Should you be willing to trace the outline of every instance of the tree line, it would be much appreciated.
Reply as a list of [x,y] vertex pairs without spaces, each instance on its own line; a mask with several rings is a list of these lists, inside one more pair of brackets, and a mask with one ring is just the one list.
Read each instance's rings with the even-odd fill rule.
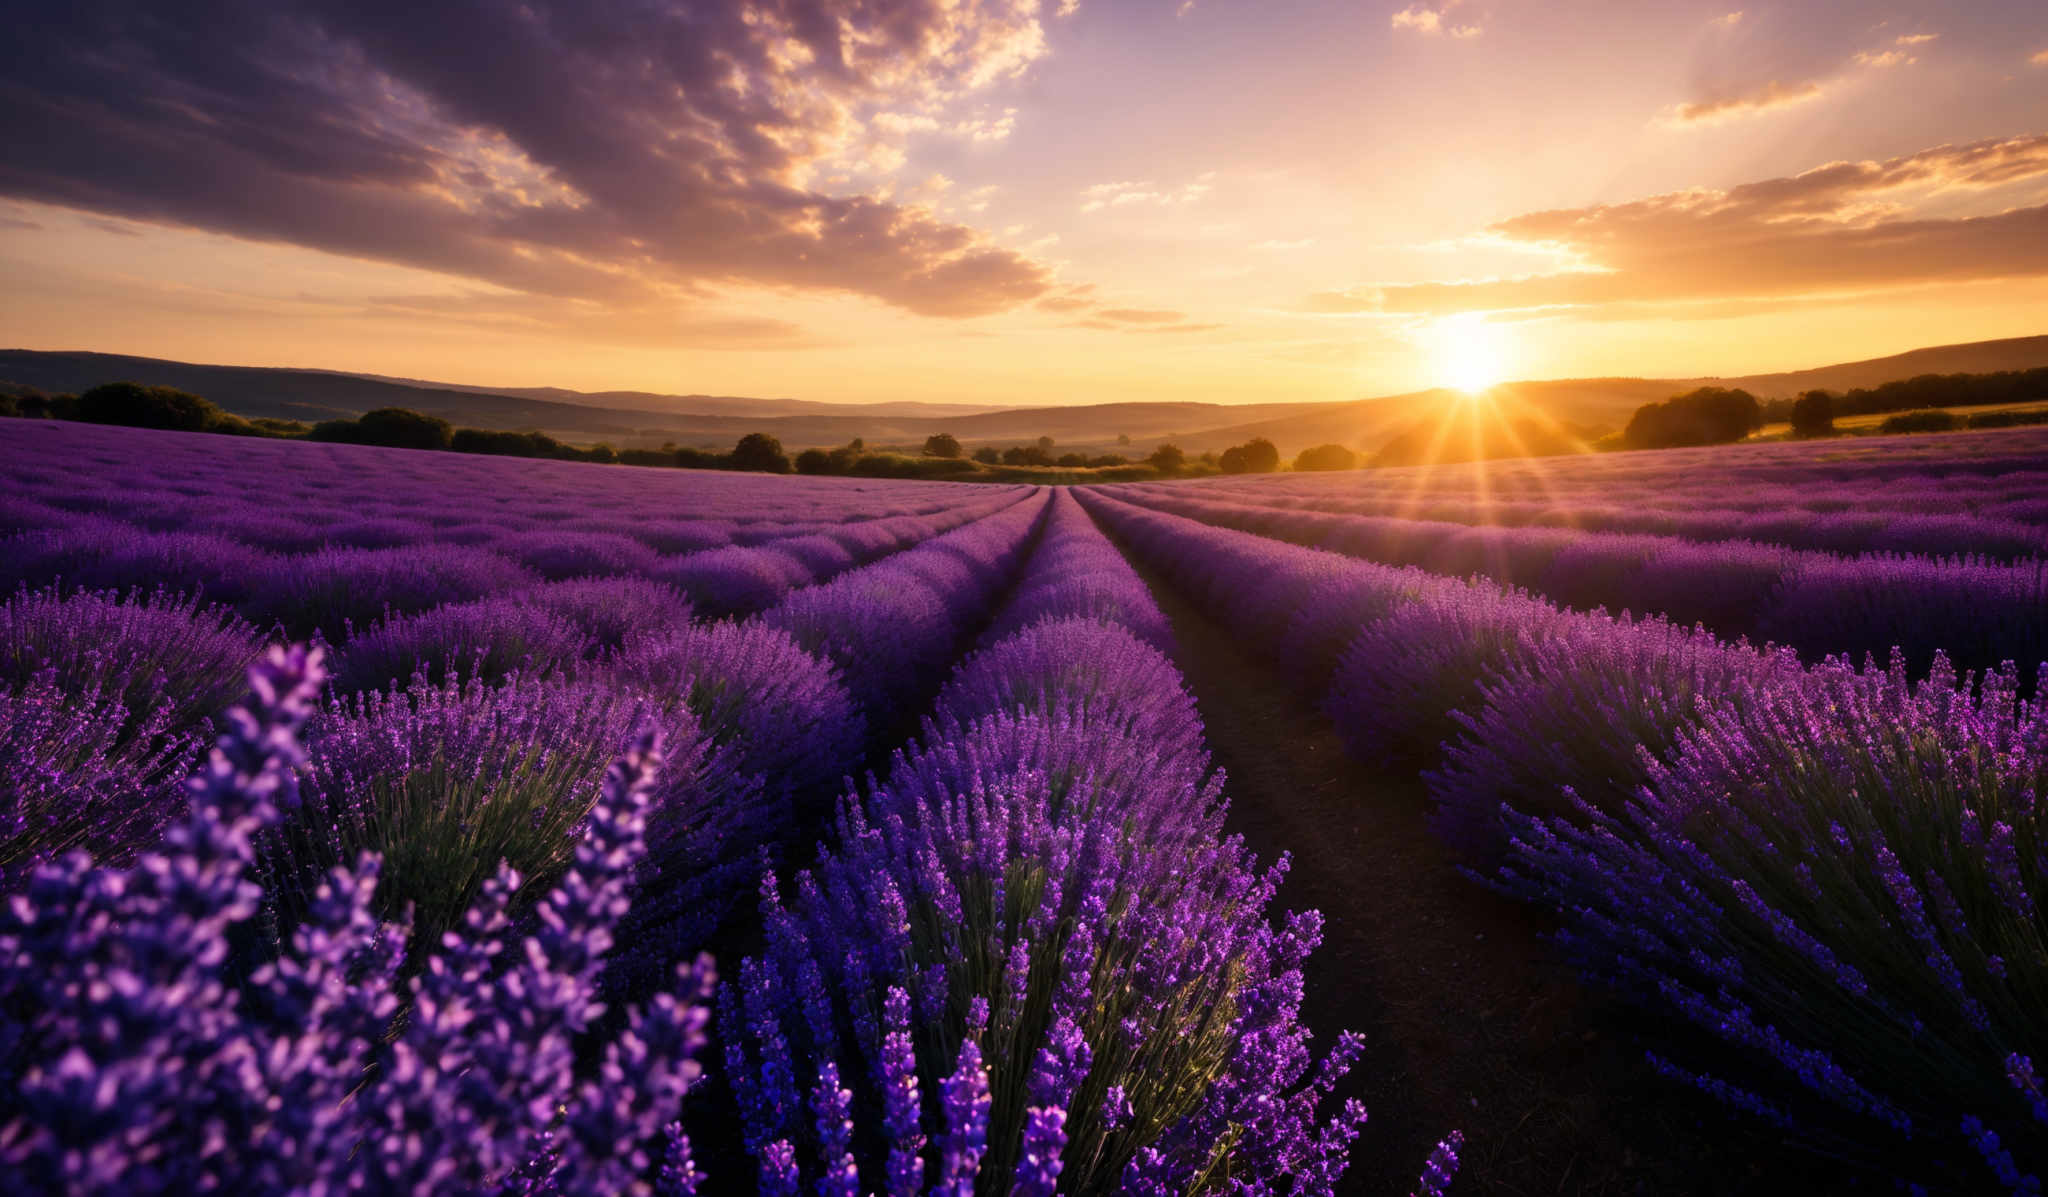
[[[860,438],[835,448],[810,448],[791,455],[774,435],[759,432],[742,435],[729,453],[667,444],[658,449],[571,445],[539,431],[508,431],[461,427],[439,417],[399,407],[373,409],[357,417],[313,422],[237,416],[201,396],[169,387],[115,381],[77,394],[47,395],[33,388],[0,384],[0,416],[56,419],[144,428],[478,454],[658,467],[899,478],[957,479],[984,477],[994,468],[1091,470],[1103,481],[1221,470],[1227,473],[1266,472],[1279,468],[1279,451],[1263,438],[1191,461],[1178,446],[1165,443],[1137,462],[1122,454],[1055,453],[1052,437],[1004,449],[986,446],[967,454],[957,437],[945,432],[928,437],[919,455],[871,451]],[[1324,444],[1296,458],[1296,469],[1350,469],[1357,464],[1356,455],[1342,446]]]
[[1888,433],[2005,427],[2048,422],[2048,415],[2025,412],[1985,412],[1963,417],[1944,410],[1951,407],[2008,405],[2048,400],[2048,367],[1977,374],[1928,374],[1838,393],[1822,389],[1809,390],[1795,397],[1761,401],[1745,390],[1707,386],[1638,408],[1621,437],[1626,448],[1668,448],[1728,443],[1741,440],[1770,422],[1787,421],[1795,438],[1833,436],[1836,419],[1892,412],[1905,413],[1884,421],[1878,431]]

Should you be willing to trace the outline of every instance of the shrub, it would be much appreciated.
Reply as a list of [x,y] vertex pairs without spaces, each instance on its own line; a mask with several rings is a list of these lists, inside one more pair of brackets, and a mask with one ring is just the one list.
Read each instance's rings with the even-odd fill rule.
[[[1299,914],[1272,928],[1262,917],[1280,873],[1256,874],[1239,846],[1149,848],[1073,805],[1057,816],[1042,775],[1025,774],[956,780],[939,810],[881,791],[848,817],[836,849],[795,883],[794,903],[767,902],[770,952],[743,964],[740,985],[723,996],[727,1074],[736,1078],[747,1142],[769,1177],[801,1166],[906,1193],[923,1189],[929,1148],[934,1182],[981,1183],[1026,1192],[1190,1189],[1215,1168],[1249,1191],[1291,1183],[1295,1191],[1329,1192],[1364,1113],[1354,1101],[1323,1125],[1316,1109],[1359,1048],[1348,1035],[1312,1076],[1306,1031],[1297,1024],[1301,964],[1320,938],[1316,916]],[[881,1114],[862,1136],[850,1121],[854,1108]],[[946,1132],[928,1145],[925,1126]]]
[[1278,450],[1270,441],[1263,438],[1254,438],[1245,444],[1226,449],[1219,459],[1219,467],[1224,474],[1267,473],[1277,470],[1280,460]]
[[1455,712],[1476,707],[1482,679],[1529,643],[1554,632],[1570,618],[1553,607],[1519,594],[1502,594],[1489,587],[1473,586],[1430,593],[1364,628],[1341,656],[1323,705],[1352,754],[1365,762],[1396,759],[1431,763],[1458,728]]
[[1833,396],[1825,390],[1811,390],[1804,393],[1793,403],[1790,415],[1791,430],[1794,436],[1804,438],[1824,437],[1834,434]]
[[827,451],[816,448],[809,448],[799,453],[794,460],[794,466],[797,473],[807,475],[822,475],[834,472],[832,457]]
[[1358,456],[1350,449],[1340,444],[1324,444],[1303,450],[1295,460],[1293,468],[1297,471],[1340,471],[1354,469],[1358,463]]
[[1884,435],[1952,431],[1961,425],[1961,420],[1951,412],[1940,410],[1920,410],[1887,417],[1880,426],[1879,431]]
[[190,812],[151,855],[126,872],[94,867],[80,854],[42,868],[23,897],[0,910],[0,1038],[9,1083],[0,1094],[9,1147],[0,1157],[0,1185],[12,1192],[494,1191],[524,1173],[563,1194],[608,1194],[643,1188],[665,1135],[672,1170],[692,1173],[687,1142],[670,1122],[696,1075],[712,972],[705,960],[609,1033],[598,1028],[595,984],[642,841],[648,787],[661,759],[651,739],[637,739],[607,774],[562,886],[545,896],[532,936],[513,944],[505,912],[521,878],[501,868],[431,966],[410,983],[410,1017],[396,1024],[404,929],[380,926],[370,911],[380,876],[375,856],[333,870],[277,958],[250,963],[228,953],[258,903],[246,877],[250,842],[273,824],[299,750],[293,732],[312,712],[321,674],[317,654],[277,651],[254,672],[255,693],[194,781]]
[[616,649],[631,635],[656,633],[690,624],[692,609],[688,599],[671,586],[644,578],[605,577],[601,578],[573,578],[537,586],[513,596],[515,602],[567,618],[595,641],[599,648]]
[[368,411],[356,420],[357,443],[428,450],[445,450],[451,447],[453,430],[449,421],[403,408],[388,407]]
[[387,612],[407,613],[532,587],[539,577],[501,556],[483,549],[449,545],[421,545],[386,549],[327,549],[313,554],[279,559],[252,581],[250,606],[261,618],[279,620],[293,635],[307,635],[317,631],[342,639],[351,625],[367,625]]
[[143,385],[131,382],[116,382],[93,387],[78,396],[72,417],[83,422],[182,431],[202,431],[219,422],[226,415],[218,406],[203,398],[174,388]]
[[262,646],[253,629],[228,609],[160,591],[146,595],[81,592],[65,594],[55,588],[17,594],[0,606],[0,686],[19,686],[38,676],[51,676],[61,687],[100,694],[121,704],[129,721],[116,738],[121,744],[133,739],[139,724],[155,720],[170,728],[191,729],[224,710],[245,689],[247,672]]
[[[581,825],[597,799],[607,765],[649,713],[644,700],[588,685],[523,680],[497,687],[453,678],[445,683],[420,682],[403,691],[336,698],[308,726],[305,763],[285,820],[264,850],[272,897],[288,924],[304,914],[300,905],[322,877],[367,851],[384,860],[377,907],[389,919],[410,908],[415,941],[430,946],[455,927],[503,862],[523,877],[553,879],[570,865]],[[712,753],[693,716],[685,709],[662,717],[666,759],[647,787],[657,837],[647,868],[679,868],[695,851],[688,837],[715,834],[715,818],[751,788],[726,755]]]
[[792,466],[778,439],[767,433],[750,433],[740,438],[729,458],[730,467],[738,470],[777,473],[790,473]]
[[947,433],[938,433],[928,437],[924,443],[922,453],[927,456],[945,458],[959,458],[962,454],[961,445],[957,438]]
[[1912,687],[1901,664],[1859,672],[1841,661],[1755,688],[1748,704],[1713,708],[1631,804],[1587,817],[1511,816],[1510,890],[1554,909],[1565,922],[1561,940],[1585,969],[1714,1045],[1688,1054],[1652,1054],[1659,1069],[1836,1156],[1893,1171],[1901,1181],[1959,1191],[2035,1192],[2048,1158],[2048,1108],[2036,1068],[2048,1048],[2035,998],[2048,984],[2041,891],[2045,845],[2038,801],[2048,775],[2042,705],[2019,702],[2011,669],[1985,677],[1978,693],[1939,662],[1927,682]]
[[1158,446],[1146,459],[1147,463],[1163,474],[1173,474],[1184,468],[1186,460],[1184,452],[1176,445],[1168,443]]
[[1662,402],[1643,405],[1635,412],[1623,434],[1623,443],[1631,449],[1697,446],[1740,441],[1762,425],[1761,407],[1752,395],[1740,389],[1702,387]]
[[565,675],[597,647],[592,637],[568,617],[509,596],[448,604],[415,614],[391,616],[349,638],[339,654],[332,685],[341,693],[378,690],[419,677],[435,684],[464,676],[495,682],[515,673],[541,678]]
[[1765,655],[1659,621],[1630,622],[1588,618],[1527,639],[1478,684],[1478,701],[1454,716],[1462,732],[1448,745],[1442,767],[1425,776],[1438,807],[1432,822],[1440,833],[1477,865],[1498,865],[1507,847],[1503,805],[1520,815],[1576,819],[1579,802],[1598,812],[1617,812],[1633,797],[1657,761],[1668,762],[1682,738],[1718,709],[1741,704],[1755,687],[1798,676],[1798,661],[1787,653]]

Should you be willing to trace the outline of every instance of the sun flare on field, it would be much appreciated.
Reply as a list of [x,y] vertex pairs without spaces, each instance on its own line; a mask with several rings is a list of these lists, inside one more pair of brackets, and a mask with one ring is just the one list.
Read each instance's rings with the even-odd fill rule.
[[1422,339],[1431,359],[1433,376],[1439,384],[1471,394],[1482,392],[1503,381],[1508,367],[1508,349],[1502,329],[1479,315],[1470,313],[1437,318],[1424,330]]

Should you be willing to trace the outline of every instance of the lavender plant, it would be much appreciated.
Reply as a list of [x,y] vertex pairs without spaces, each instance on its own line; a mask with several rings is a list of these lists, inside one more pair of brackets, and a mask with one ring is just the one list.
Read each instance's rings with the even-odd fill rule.
[[1499,863],[1506,847],[1503,807],[1525,815],[1574,816],[1581,803],[1603,811],[1617,811],[1632,798],[1656,763],[1669,761],[1683,738],[1716,710],[1745,703],[1758,687],[1797,686],[1801,667],[1789,651],[1761,652],[1656,620],[1636,621],[1594,617],[1568,622],[1554,629],[1531,631],[1478,683],[1478,701],[1452,715],[1461,732],[1447,743],[1441,766],[1423,774],[1437,803],[1432,825],[1473,863],[1487,869]]
[[[272,901],[288,926],[298,918],[297,903],[324,875],[368,850],[383,860],[378,911],[390,918],[408,907],[422,943],[432,945],[459,922],[504,862],[524,876],[552,880],[570,865],[583,824],[600,795],[605,768],[648,712],[634,696],[597,686],[516,678],[497,687],[474,680],[416,684],[406,690],[332,698],[307,729],[306,761],[283,804],[289,816],[264,841]],[[642,871],[688,876],[716,859],[735,822],[751,813],[756,784],[730,752],[711,744],[687,709],[662,716],[668,752],[649,788],[654,827]]]
[[1719,704],[1621,809],[1507,815],[1512,840],[1504,880],[1510,890],[1558,911],[1562,942],[1584,968],[1659,1012],[1720,1042],[1714,1058],[1696,1063],[1661,1052],[1652,1061],[1669,1074],[1834,1153],[1913,1181],[2036,1193],[2048,1156],[2048,1110],[2035,1069],[2048,1049],[2039,1012],[2048,987],[2048,921],[2040,901],[2048,876],[2040,806],[2048,781],[2048,708],[2018,698],[2018,675],[2008,667],[1972,683],[1937,657],[1930,678],[1915,686],[1900,656],[1885,670],[1831,661],[1804,679],[1781,673],[1763,678],[1743,704]]
[[687,1143],[667,1128],[697,1073],[709,963],[678,971],[674,988],[628,1015],[624,1033],[597,1041],[593,985],[640,848],[648,790],[661,760],[654,736],[641,736],[609,771],[570,870],[541,904],[540,930],[513,952],[504,911],[520,880],[505,868],[407,991],[413,1015],[394,1034],[395,976],[406,933],[372,916],[379,861],[370,855],[330,874],[286,952],[231,982],[229,936],[258,909],[261,892],[248,878],[256,838],[275,821],[299,754],[295,732],[313,713],[322,671],[318,650],[274,650],[251,672],[252,691],[192,784],[191,813],[130,870],[97,867],[82,853],[46,865],[0,914],[0,1055],[10,1082],[0,1094],[0,1183],[10,1192],[128,1193],[489,1192],[516,1181],[523,1190],[573,1194],[684,1192],[694,1187]]
[[516,672],[529,677],[560,677],[570,672],[597,648],[594,639],[569,617],[509,596],[439,606],[413,615],[393,615],[350,637],[339,652],[332,685],[342,693],[380,690],[418,678],[437,684],[461,676],[495,682]]

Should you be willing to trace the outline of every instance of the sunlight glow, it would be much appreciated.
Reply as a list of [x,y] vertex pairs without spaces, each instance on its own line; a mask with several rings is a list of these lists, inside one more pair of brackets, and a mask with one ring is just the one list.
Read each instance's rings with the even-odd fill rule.
[[1477,313],[1463,313],[1436,319],[1425,328],[1421,338],[1430,358],[1433,376],[1439,384],[1474,395],[1502,382],[1509,367],[1507,342],[1503,330]]

